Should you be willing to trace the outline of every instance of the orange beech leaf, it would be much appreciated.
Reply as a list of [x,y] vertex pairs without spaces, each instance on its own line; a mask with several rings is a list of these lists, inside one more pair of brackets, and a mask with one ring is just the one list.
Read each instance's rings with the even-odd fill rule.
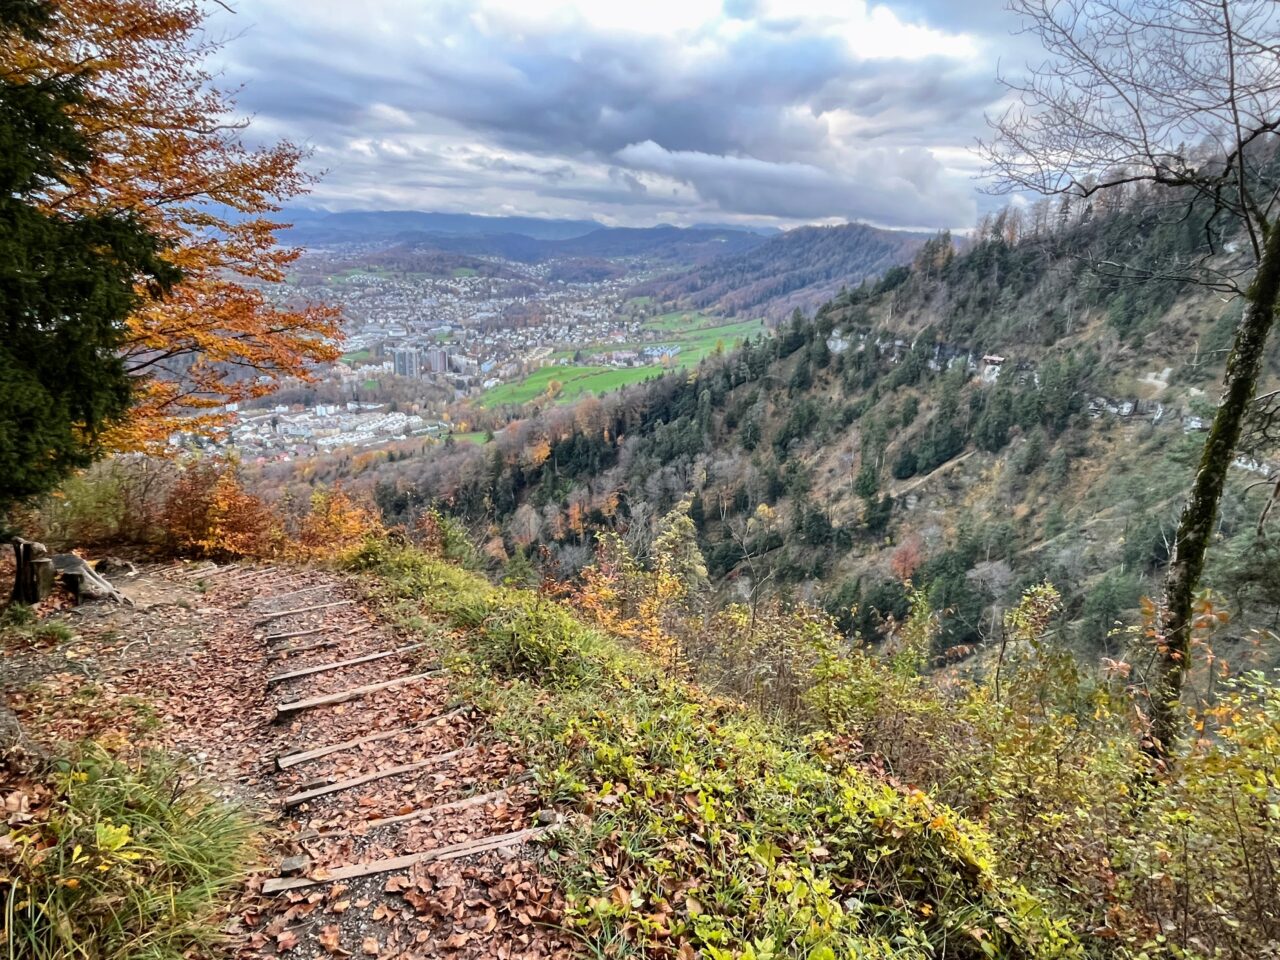
[[184,271],[184,281],[163,299],[147,298],[128,321],[122,356],[136,384],[132,416],[107,438],[111,449],[160,451],[174,430],[210,433],[228,422],[223,406],[268,394],[287,378],[309,379],[313,365],[337,359],[340,328],[335,309],[278,296],[287,270],[301,252],[276,245],[280,204],[307,192],[314,178],[300,167],[306,154],[288,141],[265,147],[246,146],[232,96],[217,88],[206,62],[219,46],[205,37],[201,6],[181,0],[58,0],[45,43],[7,40],[4,59],[28,77],[81,76],[86,84],[86,102],[75,118],[98,158],[85,172],[49,189],[47,204],[54,209],[129,212],[171,245],[165,256]]

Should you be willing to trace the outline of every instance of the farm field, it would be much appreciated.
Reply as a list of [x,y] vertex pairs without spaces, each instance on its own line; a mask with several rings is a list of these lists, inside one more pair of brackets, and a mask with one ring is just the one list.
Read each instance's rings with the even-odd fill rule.
[[[658,340],[611,344],[601,344],[580,348],[584,352],[607,350],[636,350],[650,346],[677,346],[681,349],[672,365],[652,364],[639,367],[617,367],[583,364],[544,367],[517,383],[502,384],[485,393],[478,402],[487,407],[527,403],[545,394],[552,380],[563,385],[557,400],[566,402],[586,393],[603,393],[659,375],[666,370],[685,367],[698,363],[720,346],[728,350],[740,341],[764,332],[764,322],[760,319],[725,323],[720,319],[699,313],[682,311],[665,314],[645,322],[642,328],[671,335]],[[561,351],[556,358],[571,357],[575,351]]]
[[563,385],[556,398],[561,401],[571,400],[585,393],[604,393],[626,385],[639,382],[662,372],[663,368],[659,365],[625,368],[589,365],[546,366],[519,382],[499,385],[485,393],[478,402],[485,407],[527,403],[546,393],[553,380]]

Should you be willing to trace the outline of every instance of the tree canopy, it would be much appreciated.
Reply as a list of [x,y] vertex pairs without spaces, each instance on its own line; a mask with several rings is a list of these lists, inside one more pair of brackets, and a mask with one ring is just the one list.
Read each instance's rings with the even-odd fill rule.
[[[164,257],[164,242],[131,212],[108,209],[61,209],[49,204],[49,198],[91,168],[96,158],[72,113],[93,108],[85,74],[63,75],[14,70],[7,56],[0,71],[0,478],[0,508],[51,489],[72,470],[93,460],[105,431],[122,421],[131,403],[131,380],[120,352],[127,335],[126,319],[145,298],[161,303],[181,271]],[[15,0],[0,6],[0,41],[7,52],[15,40],[35,49],[52,21],[49,6],[30,0]]]

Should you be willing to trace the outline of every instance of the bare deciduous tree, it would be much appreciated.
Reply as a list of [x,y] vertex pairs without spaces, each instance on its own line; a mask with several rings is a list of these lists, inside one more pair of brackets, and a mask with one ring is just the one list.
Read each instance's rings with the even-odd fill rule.
[[1150,698],[1156,747],[1163,751],[1178,730],[1178,702],[1189,659],[1193,604],[1228,472],[1255,390],[1280,288],[1280,232],[1276,204],[1280,175],[1275,138],[1280,126],[1280,5],[1272,0],[1011,0],[1011,9],[1022,16],[1026,32],[1041,41],[1046,57],[1017,75],[1000,78],[1009,92],[1009,109],[991,122],[996,135],[980,148],[1005,190],[1037,192],[1078,201],[1144,187],[1179,215],[1202,219],[1208,253],[1190,262],[1169,264],[1145,276],[1199,283],[1246,301],[1224,373],[1221,397],[1178,528],[1174,553],[1165,578],[1163,626]]

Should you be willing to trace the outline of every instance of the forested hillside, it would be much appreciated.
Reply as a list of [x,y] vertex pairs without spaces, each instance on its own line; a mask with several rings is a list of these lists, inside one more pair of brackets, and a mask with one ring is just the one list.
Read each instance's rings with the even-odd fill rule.
[[[797,313],[778,332],[706,361],[693,375],[673,375],[612,395],[493,424],[493,443],[449,445],[409,460],[363,456],[357,468],[332,463],[322,476],[373,485],[387,520],[411,522],[424,505],[436,502],[468,523],[494,556],[522,571],[535,564],[568,579],[593,558],[595,532],[617,529],[638,555],[645,555],[656,520],[686,498],[713,581],[724,597],[794,596],[822,604],[848,632],[874,638],[907,609],[906,578],[925,588],[944,621],[935,653],[955,657],[999,636],[1000,614],[1030,585],[1048,578],[1062,589],[1072,637],[1093,655],[1114,655],[1127,641],[1110,635],[1118,620],[1131,620],[1163,563],[1211,406],[1211,393],[1238,312],[1204,289],[1170,282],[1139,283],[1108,277],[1099,260],[1123,254],[1129,262],[1171,262],[1200,252],[1202,240],[1188,224],[1161,224],[1156,208],[1136,197],[1123,210],[1034,212],[1024,223],[1008,212],[984,225],[971,250],[958,255],[945,235],[924,244],[913,263],[834,297],[809,318]],[[1278,596],[1254,529],[1266,492],[1242,493],[1261,473],[1268,451],[1245,449],[1234,475],[1209,578],[1235,608],[1268,617]],[[1278,375],[1273,348],[1267,378]]]
[[855,285],[906,262],[927,237],[923,235],[877,229],[858,222],[834,227],[803,227],[787,232],[753,248],[646,285],[642,290],[685,308],[710,309],[730,315],[763,315],[783,319],[795,308],[810,311],[836,294],[842,285]]

